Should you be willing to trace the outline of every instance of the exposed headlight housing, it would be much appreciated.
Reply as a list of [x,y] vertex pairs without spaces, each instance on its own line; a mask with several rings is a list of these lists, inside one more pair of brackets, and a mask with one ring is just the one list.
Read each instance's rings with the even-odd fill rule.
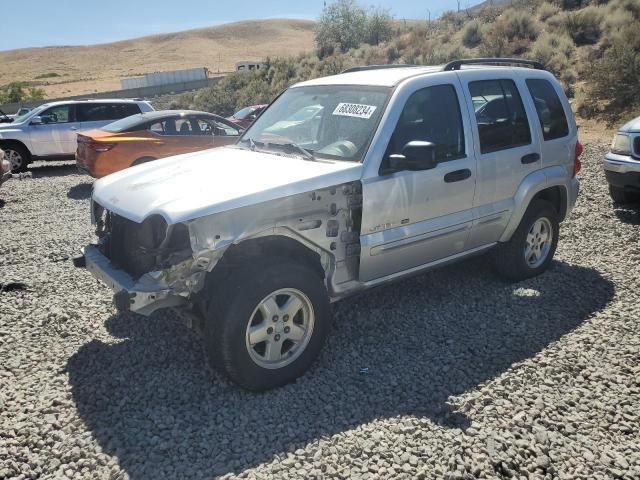
[[616,133],[613,139],[611,146],[611,152],[616,154],[625,155],[631,155],[631,145],[630,138],[628,134],[620,133]]

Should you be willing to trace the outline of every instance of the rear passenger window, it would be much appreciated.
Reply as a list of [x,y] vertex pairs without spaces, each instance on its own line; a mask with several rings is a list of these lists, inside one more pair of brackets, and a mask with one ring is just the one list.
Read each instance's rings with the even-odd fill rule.
[[528,122],[522,101],[514,82],[510,80],[489,80],[470,82],[469,87],[478,126],[480,141],[481,153],[486,153],[531,144],[531,136]]
[[567,136],[569,133],[568,122],[561,102],[554,88],[549,81],[542,79],[527,79],[526,83],[533,99],[543,134],[544,140],[551,140]]
[[427,141],[435,144],[436,159],[440,162],[461,158],[465,156],[464,134],[458,98],[455,89],[452,85],[439,85],[422,89],[415,92],[410,96],[405,105],[388,147],[381,169],[387,168],[389,155],[402,152],[403,146],[412,141]]
[[88,122],[118,120],[127,117],[131,115],[140,113],[139,107],[135,104],[122,103],[112,104],[86,103],[86,104],[77,105],[79,121]]

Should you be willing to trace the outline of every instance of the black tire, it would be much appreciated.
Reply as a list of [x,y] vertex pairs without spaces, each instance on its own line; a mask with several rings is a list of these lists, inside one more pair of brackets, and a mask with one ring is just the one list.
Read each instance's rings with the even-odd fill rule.
[[[274,258],[267,261],[259,261],[253,264],[235,266],[232,272],[224,281],[222,285],[213,285],[214,293],[209,300],[204,329],[204,337],[211,366],[224,374],[233,382],[246,389],[253,391],[263,391],[290,383],[303,374],[311,365],[320,353],[330,329],[331,314],[328,295],[322,280],[314,271],[307,267],[284,258]],[[280,368],[265,368],[254,361],[250,354],[246,339],[247,329],[254,311],[263,299],[272,293],[285,288],[295,289],[303,293],[308,298],[313,309],[314,323],[308,342],[297,358],[287,365]]]
[[[538,199],[532,201],[524,215],[519,225],[509,241],[498,245],[495,254],[495,263],[496,269],[500,275],[511,281],[519,281],[542,274],[549,266],[556,251],[559,234],[559,214],[550,202]],[[552,240],[548,251],[542,263],[534,267],[528,264],[525,258],[525,250],[527,243],[527,235],[537,220],[545,217],[550,223],[552,231]]]
[[619,204],[625,204],[634,202],[640,198],[640,195],[635,195],[631,192],[626,191],[622,188],[611,185],[609,185],[609,189],[610,195],[614,203]]
[[10,143],[0,146],[0,147],[5,153],[5,157],[8,161],[10,156],[10,151],[14,152],[21,158],[20,164],[16,167],[12,166],[12,173],[18,173],[26,171],[31,159],[30,153],[28,149],[22,145],[17,143]]
[[156,158],[152,157],[143,157],[134,161],[131,166],[135,166],[150,162],[156,160]]

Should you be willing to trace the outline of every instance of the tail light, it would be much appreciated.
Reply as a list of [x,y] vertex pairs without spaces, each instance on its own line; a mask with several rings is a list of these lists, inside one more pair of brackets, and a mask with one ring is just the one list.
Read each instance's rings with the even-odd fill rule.
[[105,152],[110,150],[116,145],[115,143],[101,142],[93,140],[88,143],[89,148],[97,152]]
[[583,145],[578,141],[577,140],[575,147],[575,153],[574,158],[573,171],[572,176],[574,177],[578,174],[582,167],[581,162],[579,158],[581,155],[583,151]]

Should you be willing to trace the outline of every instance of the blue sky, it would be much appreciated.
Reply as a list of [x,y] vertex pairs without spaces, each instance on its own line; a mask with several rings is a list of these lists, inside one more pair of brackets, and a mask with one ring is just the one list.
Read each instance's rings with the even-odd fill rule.
[[[144,1],[126,0],[31,0],[23,1],[5,0],[0,3],[0,12],[6,14],[11,10],[10,18],[23,20],[2,22],[2,33],[0,37],[0,50],[56,45],[82,45],[108,42],[152,34],[177,31],[243,20],[265,18],[297,18],[316,19],[322,11],[324,0],[148,0]],[[426,18],[430,9],[432,19],[445,10],[457,8],[457,0],[361,0],[360,4],[388,7],[396,18]],[[461,0],[461,7],[470,6],[481,0]]]

